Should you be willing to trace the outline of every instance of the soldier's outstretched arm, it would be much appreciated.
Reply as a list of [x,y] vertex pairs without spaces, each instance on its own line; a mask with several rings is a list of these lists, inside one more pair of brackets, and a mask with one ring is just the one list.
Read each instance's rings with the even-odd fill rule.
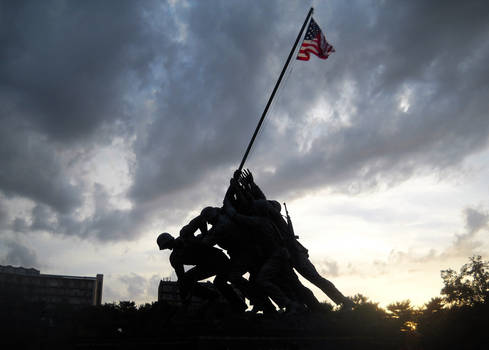
[[233,186],[236,197],[235,204],[236,202],[235,208],[239,211],[247,211],[251,206],[252,205],[253,197],[249,191],[248,191],[234,179],[231,179],[231,185]]
[[254,181],[253,176],[250,170],[246,169],[243,173],[243,177],[244,181],[248,184],[249,188],[249,190],[254,199],[266,199],[266,197],[262,190],[259,187]]
[[236,199],[235,187],[233,184],[233,182],[231,178],[230,184],[226,192],[223,200],[223,204],[225,204],[227,202],[234,202]]
[[174,257],[176,256],[172,254],[170,256],[170,263],[174,270],[177,276],[177,282],[179,289],[181,299],[185,302],[189,297],[190,296],[189,291],[187,287],[184,282],[184,276],[185,272],[183,263],[180,262],[178,258]]
[[251,198],[246,197],[243,192],[241,186],[237,180],[234,177],[230,179],[230,184],[224,198],[223,203],[223,208],[231,205],[241,211],[242,209],[247,207]]
[[170,257],[170,263],[174,270],[178,279],[178,280],[182,280],[185,272],[183,263],[173,254],[171,254]]
[[180,237],[185,240],[192,239],[196,238],[195,237],[195,233],[198,229],[204,236],[207,232],[207,224],[203,217],[200,215],[191,220],[191,221],[180,230]]

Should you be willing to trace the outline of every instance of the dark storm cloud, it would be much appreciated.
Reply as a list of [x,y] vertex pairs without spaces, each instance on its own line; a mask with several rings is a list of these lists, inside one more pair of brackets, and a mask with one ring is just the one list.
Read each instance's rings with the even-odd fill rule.
[[[289,151],[290,156],[279,159],[274,179],[269,179],[271,190],[282,191],[287,187],[302,189],[313,186],[359,183],[360,188],[374,186],[380,182],[389,184],[407,178],[417,171],[442,170],[458,164],[468,155],[486,146],[489,132],[489,102],[486,97],[489,92],[489,68],[485,63],[489,58],[489,5],[485,2],[435,2],[412,1],[408,2],[373,2],[366,12],[347,2],[331,10],[335,15],[325,15],[330,40],[334,40],[337,52],[322,66],[295,68],[296,79],[287,88],[281,113],[289,113],[294,121],[285,139],[294,141],[279,146]],[[322,111],[323,116],[332,113],[332,122],[315,125],[316,133],[310,140],[310,149],[298,152],[297,141],[305,129],[307,109],[303,101],[315,102],[322,99],[329,102],[333,109]],[[334,124],[340,116],[342,108],[349,108],[349,123],[339,128]],[[402,98],[407,98],[410,107],[403,112],[399,106]]]
[[2,52],[0,62],[0,91],[3,99],[8,99],[9,106],[16,118],[22,118],[26,123],[38,128],[52,139],[66,141],[82,137],[92,132],[102,123],[124,117],[124,96],[128,84],[138,83],[127,78],[130,71],[138,77],[144,75],[153,46],[141,44],[148,42],[142,18],[145,3],[132,1],[105,2],[93,1],[20,1],[2,3],[0,27]]
[[[120,212],[105,208],[93,217],[80,223],[73,212],[82,205],[90,190],[79,174],[70,174],[69,170],[89,148],[96,147],[97,143],[107,143],[116,135],[125,137],[131,133],[135,94],[147,88],[144,84],[150,80],[151,64],[156,56],[155,46],[159,50],[169,49],[173,41],[164,37],[174,32],[165,26],[175,27],[172,18],[167,13],[169,6],[155,2],[121,1],[113,2],[83,1],[19,1],[0,3],[0,189],[8,198],[23,197],[31,200],[35,203],[31,227],[23,217],[12,222],[14,231],[39,230],[88,236],[88,232],[109,231],[108,237],[115,237],[112,232],[118,228],[106,229],[114,221],[120,221]],[[167,20],[154,31],[149,15],[156,5]]]
[[48,205],[63,213],[68,212],[81,204],[81,197],[80,188],[70,183],[68,178],[64,173],[63,165],[58,157],[61,153],[53,145],[31,131],[24,130],[19,126],[19,122],[7,117],[2,120],[2,128],[0,132],[0,163],[2,168],[0,172],[0,189],[8,196],[23,196]]
[[477,234],[481,231],[488,228],[489,218],[489,214],[482,209],[467,208],[464,210],[464,214],[466,222],[465,226],[467,231],[462,234],[456,235],[456,239],[449,251],[449,253],[453,253],[466,256],[473,255],[475,250],[483,244],[479,241],[475,241]]
[[[316,17],[337,49],[336,53],[326,62],[312,58],[311,62],[297,62],[282,91],[271,119],[288,115],[285,133],[278,133],[273,119],[269,122],[248,163],[259,175],[258,180],[273,195],[305,191],[313,187],[329,185],[341,190],[357,191],[383,184],[395,184],[420,171],[441,171],[459,164],[468,155],[485,147],[489,133],[488,100],[489,72],[485,62],[489,57],[488,29],[489,11],[485,2],[414,2],[404,3],[382,2],[335,3],[328,8],[317,7]],[[238,163],[301,21],[299,14],[308,10],[297,5],[289,11],[281,11],[279,6],[267,3],[268,9],[217,1],[213,7],[203,2],[179,13],[187,26],[188,37],[180,52],[181,61],[169,63],[167,79],[160,90],[157,114],[146,137],[138,139],[134,186],[131,191],[132,198],[143,201],[182,189],[205,178],[222,181]],[[309,123],[311,106],[320,101],[327,101],[331,109],[318,112],[323,116],[331,114],[329,122]],[[346,115],[349,122],[338,127],[338,121]],[[265,167],[273,167],[275,172],[259,173]],[[310,143],[310,148],[301,148],[300,143]],[[221,16],[213,17],[210,11],[217,11]],[[399,108],[404,98],[406,111]]]
[[37,258],[37,254],[31,249],[18,242],[11,240],[6,240],[2,239],[0,242],[5,249],[6,247],[6,252],[4,256],[0,258],[0,264],[4,265],[8,265],[39,268],[40,264]]
[[[237,166],[308,8],[304,3],[219,1],[162,3],[145,1],[85,2],[68,1],[36,2],[2,2],[0,14],[0,120],[2,124],[0,144],[0,190],[10,198],[18,196],[34,200],[32,222],[18,217],[12,224],[16,231],[39,230],[105,240],[133,239],[139,235],[142,224],[157,213],[173,221],[175,211],[189,211],[205,204],[218,204],[228,178]],[[443,170],[460,164],[464,158],[486,146],[489,129],[489,81],[488,2],[423,1],[397,2],[360,1],[319,3],[314,16],[338,51],[326,61],[297,62],[280,94],[278,101],[247,165],[257,174],[257,181],[274,197],[322,186],[359,191],[382,183],[393,184],[421,171]],[[131,210],[113,207],[106,190],[70,170],[87,150],[109,142],[115,137],[121,137],[135,155],[130,163],[132,185],[127,194],[133,205]],[[76,212],[93,197],[96,209],[91,216],[80,219]],[[324,103],[317,120],[310,116],[316,103]]]
[[137,208],[133,210],[127,209],[118,209],[113,207],[109,202],[109,196],[103,187],[99,184],[95,184],[94,197],[94,214],[86,218],[82,219],[77,218],[73,215],[60,213],[45,205],[38,204],[31,210],[31,223],[29,224],[22,218],[17,217],[13,220],[12,225],[13,231],[22,233],[38,231],[43,231],[70,236],[77,236],[89,239],[95,238],[101,241],[114,241],[126,239],[132,239],[138,236],[138,229],[145,216],[144,210]]
[[5,207],[1,201],[0,204],[0,230],[4,229],[7,225],[8,221],[8,216],[7,211]]
[[489,220],[489,214],[473,208],[468,208],[465,210],[466,222],[467,234],[473,235],[482,229],[487,227]]
[[[178,61],[168,61],[165,66],[166,76],[160,87],[160,93],[155,97],[158,107],[146,138],[140,138],[136,149],[137,159],[135,182],[131,194],[135,200],[144,201],[166,193],[184,188],[205,177],[209,178],[209,173],[224,166],[232,166],[238,162],[266,99],[266,94],[271,91],[270,84],[280,67],[270,68],[265,62],[275,58],[275,49],[279,48],[275,39],[277,22],[284,14],[271,1],[255,6],[240,2],[216,1],[211,4],[207,2],[196,2],[188,9],[181,9],[180,15],[187,28],[186,40],[179,48]],[[285,55],[287,48],[277,50]]]
[[137,236],[139,232],[137,230],[139,225],[145,217],[142,208],[136,208],[132,210],[128,209],[121,209],[113,208],[109,203],[109,196],[102,186],[95,184],[95,205],[94,214],[89,218],[85,220],[74,220],[70,217],[60,218],[60,225],[66,234],[82,234],[87,237],[96,237],[103,241],[107,241],[133,238]]

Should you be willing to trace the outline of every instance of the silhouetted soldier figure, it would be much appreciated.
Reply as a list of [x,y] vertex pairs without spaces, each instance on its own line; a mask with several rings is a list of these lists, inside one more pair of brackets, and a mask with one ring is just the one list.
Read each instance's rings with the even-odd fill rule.
[[[221,208],[207,207],[202,210],[201,214],[193,219],[180,230],[180,237],[186,242],[192,242],[197,238],[203,243],[212,246],[217,243],[221,248],[226,249],[232,258],[230,262],[227,275],[227,279],[249,299],[254,303],[265,304],[265,309],[270,312],[275,310],[271,303],[263,300],[265,298],[252,285],[249,281],[244,278],[243,274],[252,270],[257,263],[257,257],[246,240],[243,240],[243,234],[242,230],[224,216],[221,217]],[[213,227],[209,236],[207,238],[207,222]],[[199,229],[201,234],[196,237],[195,234]]]
[[[287,248],[287,233],[288,227],[281,214],[281,205],[277,201],[267,200],[264,194],[261,190],[253,181],[251,173],[248,169],[241,173],[236,171],[233,178],[225,200],[225,206],[230,207],[232,203],[236,203],[239,207],[238,214],[245,215],[240,218],[247,217],[255,221],[255,229],[260,230],[256,224],[261,224],[267,233],[264,237],[271,235],[275,237],[274,243],[282,248]],[[284,252],[288,259],[279,259],[275,256],[265,264],[259,281],[268,280],[273,280],[274,285],[278,286],[289,299],[296,300],[307,305],[310,310],[316,310],[320,308],[320,303],[311,291],[300,282],[292,267],[288,251]],[[239,182],[235,179],[239,178]]]
[[243,275],[248,272],[252,274],[256,273],[264,260],[263,255],[262,248],[256,245],[245,230],[227,217],[224,213],[221,208],[213,207],[206,207],[201,211],[201,217],[213,226],[203,237],[202,241],[211,246],[216,244],[227,251],[231,261],[228,277],[229,281],[236,287],[249,299],[252,304],[257,306],[266,313],[273,313],[276,311],[273,305],[257,287],[254,283],[244,278]]
[[269,217],[274,223],[283,235],[291,260],[293,267],[306,279],[318,287],[332,300],[337,304],[342,304],[347,307],[353,307],[353,302],[347,298],[335,287],[333,283],[323,277],[319,274],[309,258],[308,250],[303,245],[299,243],[294,233],[292,223],[287,212],[287,221],[285,221],[281,214],[281,208],[279,203],[275,201],[266,200],[265,195],[254,181],[250,170],[244,170],[240,177],[240,181],[242,188],[246,190],[244,196],[253,199],[253,212],[257,215]]
[[302,276],[322,290],[330,299],[337,304],[347,308],[353,307],[354,303],[346,297],[336,288],[332,282],[326,279],[319,274],[309,258],[308,250],[297,240],[297,236],[295,236],[290,218],[287,212],[287,223],[289,227],[288,233],[289,233],[287,240],[287,246],[290,253],[293,266]]
[[[198,238],[190,239],[175,238],[168,233],[163,233],[158,236],[157,241],[160,250],[168,249],[173,251],[170,255],[170,263],[174,269],[178,279],[182,300],[187,303],[193,295],[212,300],[218,298],[218,293],[207,288],[197,282],[215,275],[213,283],[220,292],[230,303],[235,310],[242,311],[246,310],[247,306],[244,302],[235,292],[231,286],[227,283],[230,264],[228,257],[221,250],[203,243]],[[184,265],[196,265],[185,273]]]
[[226,203],[224,210],[228,213],[229,217],[239,225],[246,228],[250,240],[254,240],[257,246],[261,248],[263,255],[263,259],[258,270],[256,272],[256,276],[251,276],[257,285],[282,308],[284,308],[289,312],[294,313],[302,310],[304,308],[297,301],[307,305],[311,309],[318,309],[319,303],[311,291],[301,284],[294,272],[290,263],[289,255],[279,231],[270,219],[266,217],[244,215],[240,214],[234,209],[230,203]]

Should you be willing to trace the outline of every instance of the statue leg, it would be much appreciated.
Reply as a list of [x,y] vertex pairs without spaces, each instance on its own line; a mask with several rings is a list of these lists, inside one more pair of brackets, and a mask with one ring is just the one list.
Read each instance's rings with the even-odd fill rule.
[[334,284],[320,275],[312,263],[309,259],[305,254],[296,253],[292,255],[293,266],[302,276],[322,290],[331,300],[337,304],[350,303],[349,299],[344,296],[334,285]]
[[198,281],[208,278],[214,275],[216,271],[212,271],[208,266],[201,266],[197,265],[192,268],[185,273],[181,282],[181,284],[185,290],[196,296],[207,300],[211,300],[215,299],[219,297],[219,293],[209,288],[198,283]]
[[309,310],[320,310],[320,303],[309,288],[305,287],[300,281],[297,275],[290,264],[287,264],[287,266],[284,266],[283,272],[280,274],[278,283],[282,290],[287,294],[290,299],[296,300],[303,304],[307,306]]
[[283,270],[284,265],[287,264],[286,253],[283,249],[278,249],[273,255],[268,258],[260,269],[257,275],[256,280],[257,285],[281,308],[285,307],[287,311],[296,312],[301,309],[300,305],[296,302],[288,297],[278,285],[275,281],[279,278],[280,274]]

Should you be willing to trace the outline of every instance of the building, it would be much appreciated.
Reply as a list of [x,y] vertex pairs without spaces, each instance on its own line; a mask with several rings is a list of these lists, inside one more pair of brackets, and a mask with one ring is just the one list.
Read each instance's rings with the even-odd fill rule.
[[[178,284],[178,282],[167,279],[160,280],[158,288],[158,302],[165,302],[172,305],[181,305],[182,301],[180,295],[180,290]],[[207,301],[197,296],[192,296],[190,301],[190,305],[195,306],[201,305]],[[198,282],[200,285],[212,290],[217,291],[214,285],[209,281],[204,282]],[[226,302],[224,298],[220,296],[218,301]]]
[[[182,303],[178,282],[169,280],[169,279],[160,280],[158,288],[158,302],[164,302],[173,305],[181,305]],[[204,299],[194,296],[193,295],[190,302],[192,306],[197,306],[202,304],[205,300]],[[215,290],[214,286],[209,282],[198,282],[204,285],[208,288]]]
[[98,274],[94,277],[88,277],[57,275],[41,274],[39,270],[32,268],[5,266],[0,266],[0,303],[10,301],[32,303],[41,303],[48,306],[65,305],[82,306],[97,305],[101,305],[102,298],[103,278],[103,274]]
[[[161,280],[158,287],[158,302],[163,302],[172,305],[178,306],[182,305],[182,301],[180,295],[180,290],[177,281],[172,281],[168,278]],[[204,304],[206,300],[196,296],[192,296],[190,302],[190,306],[194,307],[198,307]],[[209,281],[203,282],[197,282],[202,286],[212,290],[218,292],[213,283]],[[222,303],[228,303],[225,298],[221,295],[219,295],[218,301]],[[237,289],[233,287],[238,296],[244,300],[244,297],[241,292]]]

